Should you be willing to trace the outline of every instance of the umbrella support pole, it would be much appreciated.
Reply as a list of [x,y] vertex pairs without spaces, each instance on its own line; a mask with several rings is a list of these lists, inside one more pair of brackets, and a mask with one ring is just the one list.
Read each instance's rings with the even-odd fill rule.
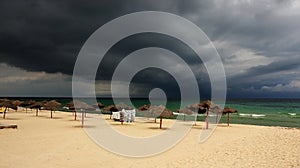
[[154,119],[154,123],[156,123],[156,116]]
[[84,112],[82,112],[82,128],[84,128]]
[[74,114],[75,112],[74,117],[75,115],[75,120],[77,120],[77,112],[75,110]]
[[206,118],[206,129],[208,129],[209,123],[208,125],[209,117],[209,111],[207,111],[206,115],[207,113]]
[[219,113],[217,111],[216,118],[216,125],[218,122],[218,115]]
[[3,114],[3,118],[4,120],[6,116],[6,112],[7,108],[6,106]]
[[160,129],[162,129],[162,116],[160,116]]
[[228,112],[227,115],[228,113],[227,120],[227,126],[229,126],[230,120],[230,116]]

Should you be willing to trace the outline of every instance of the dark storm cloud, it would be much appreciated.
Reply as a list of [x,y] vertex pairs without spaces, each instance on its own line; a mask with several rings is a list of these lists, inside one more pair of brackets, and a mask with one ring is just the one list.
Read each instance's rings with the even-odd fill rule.
[[149,9],[155,10],[166,9],[170,8],[172,5],[171,1],[158,4],[153,3],[130,1],[90,1],[88,2],[80,0],[71,1],[44,1],[30,0],[28,1],[0,1],[1,26],[0,31],[0,61],[29,70],[34,71],[59,72],[71,74],[78,53],[85,40],[97,29],[105,23],[119,16],[132,12]]
[[[197,74],[197,70],[201,69],[205,69],[202,61],[196,53],[188,46],[181,41],[172,37],[166,35],[155,33],[141,33],[134,35],[130,36],[121,40],[117,43],[109,50],[100,64],[98,68],[102,70],[102,74],[100,70],[98,75],[98,79],[103,80],[110,80],[113,73],[119,62],[129,54],[137,50],[142,49],[148,47],[158,47],[166,49],[171,51],[176,54],[184,60],[187,64],[191,66],[193,72],[199,76],[199,74]],[[206,72],[201,76],[208,81],[209,79]],[[148,56],[151,57],[151,55]],[[139,62],[134,62],[137,63]]]
[[294,55],[294,53],[299,53],[299,48],[300,42],[298,37],[300,36],[299,27],[300,27],[298,7],[295,6],[296,2],[292,0],[282,1],[268,1],[237,1],[230,3],[226,1],[211,1],[207,2],[199,1],[199,3],[192,3],[189,7],[193,10],[187,10],[188,8],[181,7],[179,11],[181,15],[185,16],[198,24],[208,35],[211,40],[216,41],[224,41],[233,45],[239,46],[241,48],[247,48],[257,53],[272,57],[286,55]]
[[[151,10],[170,12],[185,17],[199,26],[208,36],[216,46],[224,63],[227,76],[229,89],[237,91],[242,95],[244,88],[260,88],[264,86],[271,87],[277,84],[287,84],[294,80],[299,80],[300,40],[299,3],[293,0],[281,1],[266,0],[260,1],[214,1],[191,0],[143,1],[126,0],[120,1],[109,0],[91,1],[75,0],[71,1],[61,0],[29,0],[25,1],[5,0],[0,2],[0,62],[13,67],[18,67],[26,72],[31,71],[51,73],[61,73],[68,76],[72,74],[77,55],[81,47],[90,35],[101,26],[107,22],[122,15],[138,11]],[[147,46],[157,46],[169,49],[181,56],[194,70],[200,69],[202,73],[202,81],[207,87],[209,79],[201,61],[196,59],[192,51],[177,41],[168,37],[143,35],[127,38],[107,54],[106,58],[100,66],[105,69],[107,73],[97,75],[98,80],[109,80],[114,69],[120,59],[137,49]],[[154,87],[160,85],[160,79],[154,79],[149,82],[143,79],[154,72],[144,72],[136,79],[135,83],[147,84],[151,83]],[[251,90],[247,90],[247,95],[251,95]],[[63,79],[69,82],[70,76]],[[110,59],[113,55],[114,59]]]
[[[206,97],[210,97],[210,82],[208,74],[204,65],[202,61],[194,51],[188,46],[179,40],[169,36],[156,33],[142,33],[127,37],[115,44],[107,53],[100,64],[98,69],[97,80],[103,80],[108,81],[112,80],[113,73],[120,62],[128,55],[132,53],[137,50],[149,47],[158,47],[166,49],[171,51],[183,59],[189,66],[199,84],[201,84],[200,90],[201,96]],[[156,69],[150,68],[139,73],[135,75],[134,79],[132,81],[133,83],[142,84],[143,88],[143,92],[141,91],[138,93],[144,95],[148,95],[151,89],[159,87],[159,88],[163,88],[166,92],[167,96],[174,97],[180,97],[179,90],[176,80],[174,80],[171,74]],[[143,62],[134,61],[130,66],[135,66],[135,64],[139,64]],[[151,54],[146,56],[151,57]],[[153,54],[158,54],[156,53],[150,53]],[[183,75],[188,75],[186,74],[180,74]]]
[[264,75],[268,75],[272,73],[275,73],[293,70],[299,70],[300,68],[299,62],[299,58],[295,58],[293,59],[289,59],[273,62],[267,65],[265,65],[255,66],[249,69],[244,73],[242,73],[234,77],[235,78],[240,79],[240,82],[243,78],[246,80],[253,79],[251,78],[256,78],[259,76]]
[[95,16],[100,16],[115,17],[111,15],[107,15],[101,10],[97,10],[94,5],[90,5],[90,9],[87,9],[86,3],[82,3],[81,8],[80,8],[78,3],[69,4],[65,1],[24,1],[20,2],[6,1],[2,1],[1,8],[1,19],[2,25],[0,31],[1,57],[1,61],[29,70],[35,71],[58,72],[71,74],[77,53],[79,52],[81,46],[88,37],[99,25],[94,24],[103,24],[106,18],[104,17],[98,17],[98,21],[95,23],[95,17],[91,18],[90,10],[94,11]]

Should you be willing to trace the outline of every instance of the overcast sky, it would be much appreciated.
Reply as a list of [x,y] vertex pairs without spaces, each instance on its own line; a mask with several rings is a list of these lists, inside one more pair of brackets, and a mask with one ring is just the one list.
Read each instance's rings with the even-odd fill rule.
[[[72,77],[75,61],[82,46],[92,33],[104,24],[120,16],[134,12],[143,11],[163,11],[178,15],[191,21],[203,30],[216,48],[222,60],[225,70],[227,82],[227,91],[228,97],[271,97],[300,98],[300,1],[286,0],[234,0],[230,1],[224,0],[195,0],[145,1],[123,0],[117,1],[111,0],[91,1],[75,0],[71,1],[61,0],[26,0],[22,1],[12,0],[1,0],[0,5],[0,87],[0,97],[15,96],[72,96]],[[161,47],[172,51],[181,57],[199,77],[200,94],[209,95],[209,77],[201,60],[196,60],[193,51],[181,42],[171,37],[157,34],[145,33],[126,38],[117,43],[106,55],[100,66],[102,70],[97,74],[96,93],[100,96],[110,96],[110,81],[115,68],[122,59],[136,50],[148,47]],[[131,91],[133,96],[146,96],[152,88],[160,87],[168,94],[175,97],[179,95],[178,86],[175,79],[167,72],[159,69],[152,68],[144,70],[137,74],[132,81]],[[166,66],[173,62],[176,75],[189,76],[180,71],[181,65],[166,57]],[[121,89],[123,81],[118,81]]]

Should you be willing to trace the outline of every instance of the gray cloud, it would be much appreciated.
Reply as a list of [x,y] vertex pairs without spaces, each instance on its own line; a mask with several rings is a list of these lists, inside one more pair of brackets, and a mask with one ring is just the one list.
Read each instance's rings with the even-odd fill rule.
[[[265,96],[276,89],[268,89],[268,93],[259,89],[264,88],[272,88],[288,85],[293,81],[299,80],[300,54],[300,24],[299,20],[300,14],[300,5],[298,1],[275,1],[271,0],[255,1],[234,1],[230,3],[226,1],[211,1],[193,0],[189,1],[179,0],[155,1],[119,1],[109,0],[88,2],[79,0],[71,1],[44,1],[31,0],[25,1],[5,0],[0,2],[0,18],[1,22],[0,33],[0,63],[5,63],[9,68],[2,68],[7,75],[14,67],[18,68],[18,73],[25,74],[23,80],[13,72],[9,80],[18,79],[18,84],[26,86],[33,76],[41,79],[34,80],[35,84],[39,83],[40,92],[36,90],[35,94],[46,94],[42,88],[55,88],[59,82],[68,92],[57,90],[52,94],[63,94],[68,95],[70,91],[70,80],[77,55],[86,39],[101,26],[112,19],[133,12],[148,10],[155,10],[169,12],[182,16],[194,22],[204,31],[216,46],[223,61],[228,79],[229,95],[240,96]],[[202,74],[203,82],[206,87],[210,82],[201,60],[197,60],[193,52],[188,48],[179,42],[169,37],[145,35],[131,37],[122,41],[109,52],[105,60],[100,66],[105,69],[105,73],[97,76],[98,82],[109,80],[116,65],[127,54],[137,49],[147,46],[157,46],[169,49],[181,56],[193,68],[194,72]],[[163,86],[158,78],[149,81],[144,79],[158,72],[148,71],[140,74],[135,80],[136,86],[142,87],[159,86]],[[37,75],[41,72],[52,75],[57,83],[43,83],[44,77]],[[9,91],[12,86],[3,83],[0,92],[4,95],[9,95]],[[20,87],[14,94],[25,93]],[[58,74],[69,77],[60,78]],[[166,73],[163,78],[168,78]],[[204,86],[202,90],[208,90]],[[5,76],[2,72],[1,77]]]

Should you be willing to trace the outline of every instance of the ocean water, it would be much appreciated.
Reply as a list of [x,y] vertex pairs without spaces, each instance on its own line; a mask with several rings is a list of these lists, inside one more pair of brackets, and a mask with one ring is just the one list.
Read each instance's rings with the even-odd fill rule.
[[235,99],[226,101],[226,106],[234,108],[238,110],[238,114],[232,115],[231,120],[232,123],[251,124],[260,125],[273,126],[296,127],[300,128],[300,99]]
[[[229,115],[231,116],[231,123],[249,124],[260,125],[273,126],[296,127],[300,128],[300,99],[230,99],[226,100],[225,107],[231,107],[239,111],[238,113]],[[23,100],[32,99],[38,101],[55,99],[60,102],[64,105],[72,100],[71,98],[10,98],[15,99]],[[175,111],[180,108],[180,100],[168,100],[166,105],[170,110]],[[137,108],[145,104],[149,104],[150,103],[148,99],[131,99],[132,104]],[[113,100],[108,98],[98,98],[97,100],[105,105],[109,105],[113,104]],[[189,101],[183,101],[183,106],[194,103]],[[227,121],[227,117],[222,117],[220,121],[222,123]],[[122,99],[117,99],[116,103],[121,102],[129,103]],[[84,101],[88,103],[92,101],[89,99],[84,99]],[[198,117],[198,120],[205,120],[205,117]],[[163,103],[157,100],[156,105]]]

